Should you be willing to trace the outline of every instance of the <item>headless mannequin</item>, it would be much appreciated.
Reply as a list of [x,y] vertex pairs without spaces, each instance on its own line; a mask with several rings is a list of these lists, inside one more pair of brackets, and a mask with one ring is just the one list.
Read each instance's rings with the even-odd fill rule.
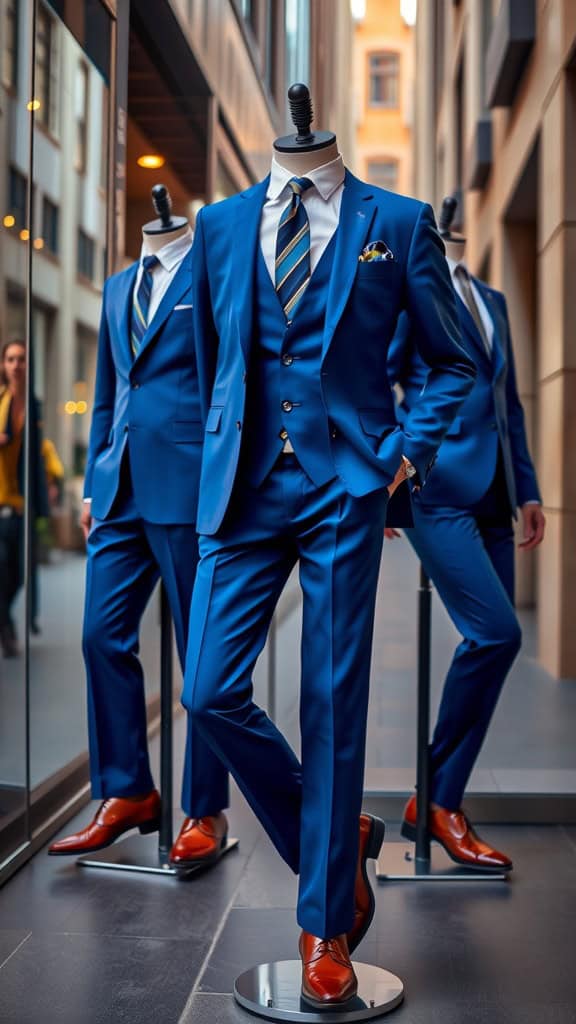
[[166,230],[160,233],[151,233],[146,230],[146,224],[142,229],[142,235],[147,255],[155,255],[165,246],[188,233],[191,229],[188,220],[183,226],[170,230]]
[[284,152],[277,148],[276,144],[273,145],[273,154],[276,161],[294,176],[301,177],[319,167],[324,166],[340,156],[336,140],[329,145],[320,149],[314,149],[307,151]]

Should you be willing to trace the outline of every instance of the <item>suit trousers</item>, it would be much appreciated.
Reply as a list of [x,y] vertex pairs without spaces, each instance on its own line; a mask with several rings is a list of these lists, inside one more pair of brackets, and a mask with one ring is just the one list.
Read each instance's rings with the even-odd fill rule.
[[[88,550],[83,645],[88,685],[89,735],[92,791],[94,798],[121,797],[148,793],[154,786],[149,764],[144,683],[142,667],[138,657],[138,637],[141,617],[159,578],[165,585],[173,617],[178,653],[183,667],[188,630],[189,609],[198,556],[197,538],[193,525],[158,525],[144,521],[137,512],[132,493],[127,457],[122,468],[120,489],[108,520],[94,521],[88,540]],[[189,718],[183,778],[182,803],[184,813],[191,817],[215,814],[228,805],[228,778],[226,770],[201,736],[192,741]],[[192,799],[192,778],[194,782],[194,803]]]
[[[387,499],[384,489],[357,500],[349,495],[338,478],[317,489],[292,455],[281,455],[270,474],[256,490],[243,479],[236,489],[224,523],[217,536],[200,536],[200,559],[190,612],[197,627],[190,633],[183,700],[195,723],[225,763],[282,857],[299,876],[298,920],[302,928],[319,937],[330,937],[349,930],[354,918],[354,884],[358,851],[373,618]],[[272,721],[253,701],[252,671],[264,644],[275,605],[296,561],[299,565],[303,602],[300,709],[301,761]]]
[[478,505],[469,509],[426,505],[417,499],[413,501],[414,528],[405,531],[425,570],[432,580],[451,619],[463,638],[456,650],[446,678],[431,746],[431,801],[450,810],[459,810],[473,768],[483,743],[504,682],[521,646],[521,632],[514,608],[514,537],[508,503],[501,485],[501,473],[497,471],[495,482]]

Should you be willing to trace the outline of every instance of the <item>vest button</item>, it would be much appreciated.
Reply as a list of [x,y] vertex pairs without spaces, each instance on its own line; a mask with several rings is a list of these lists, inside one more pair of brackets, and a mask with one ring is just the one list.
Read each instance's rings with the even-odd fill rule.
[[292,365],[294,358],[293,356],[287,353],[284,353],[281,358],[282,364],[287,367]]
[[283,411],[287,413],[291,412],[293,408],[293,404],[292,402],[288,400],[284,400],[281,404]]

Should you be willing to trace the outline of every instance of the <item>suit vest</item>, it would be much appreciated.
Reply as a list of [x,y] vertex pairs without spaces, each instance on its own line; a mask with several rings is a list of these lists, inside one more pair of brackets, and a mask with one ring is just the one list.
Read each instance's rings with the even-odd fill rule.
[[291,319],[287,321],[271,280],[259,245],[258,250],[254,328],[243,454],[243,465],[251,484],[257,488],[270,472],[283,447],[282,433],[286,430],[300,465],[316,486],[320,487],[337,476],[332,456],[329,424],[321,392],[320,379],[326,302],[336,243],[336,231],[325,250]]

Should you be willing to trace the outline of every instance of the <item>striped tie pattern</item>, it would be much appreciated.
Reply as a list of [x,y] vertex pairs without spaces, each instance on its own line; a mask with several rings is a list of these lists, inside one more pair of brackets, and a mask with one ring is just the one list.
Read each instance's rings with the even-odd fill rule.
[[293,194],[290,202],[281,215],[276,239],[275,288],[286,317],[290,317],[303,294],[311,277],[310,260],[310,224],[302,198],[303,193],[314,185],[308,178],[294,178],[287,182]]
[[131,331],[131,345],[133,356],[137,356],[148,325],[148,316],[153,280],[152,270],[160,263],[156,256],[144,256],[142,263],[143,271],[137,293],[134,297],[132,310]]

